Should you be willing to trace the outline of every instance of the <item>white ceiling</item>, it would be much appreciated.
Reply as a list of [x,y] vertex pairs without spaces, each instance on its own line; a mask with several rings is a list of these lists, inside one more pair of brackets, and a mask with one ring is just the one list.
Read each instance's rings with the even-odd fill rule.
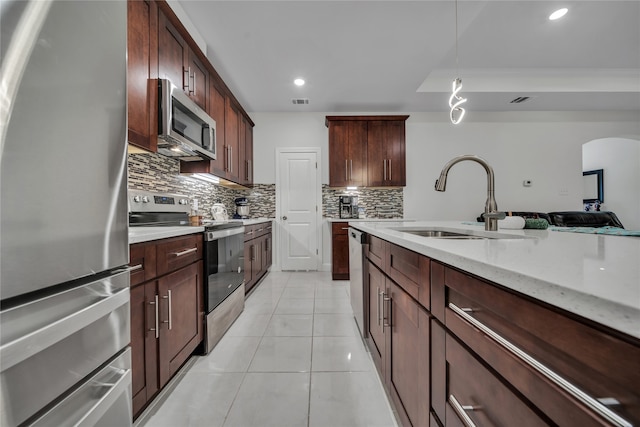
[[[453,78],[460,76],[463,81],[462,95],[468,99],[467,109],[471,111],[535,111],[640,110],[640,0],[614,1],[567,1],[547,0],[487,1],[458,1],[458,59],[456,67],[456,25],[454,0],[376,1],[243,1],[179,0],[180,5],[207,44],[207,56],[246,110],[254,112],[446,112]],[[559,7],[569,7],[569,13],[560,21],[548,21],[547,16]],[[520,104],[508,103],[517,96],[532,96],[531,100]],[[291,98],[309,98],[309,105],[293,105]],[[299,88],[292,84],[295,77],[303,77],[308,84]]]

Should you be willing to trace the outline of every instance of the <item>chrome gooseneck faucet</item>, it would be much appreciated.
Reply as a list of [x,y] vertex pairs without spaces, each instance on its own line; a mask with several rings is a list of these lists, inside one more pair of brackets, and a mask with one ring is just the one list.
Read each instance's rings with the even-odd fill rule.
[[445,192],[448,172],[452,166],[462,161],[468,160],[477,162],[483,166],[487,174],[487,199],[485,204],[485,208],[483,216],[485,220],[485,230],[490,231],[496,231],[498,228],[498,219],[505,219],[505,212],[498,212],[494,194],[494,175],[492,167],[481,157],[474,155],[464,155],[453,158],[442,169],[439,179],[435,182],[435,191]]

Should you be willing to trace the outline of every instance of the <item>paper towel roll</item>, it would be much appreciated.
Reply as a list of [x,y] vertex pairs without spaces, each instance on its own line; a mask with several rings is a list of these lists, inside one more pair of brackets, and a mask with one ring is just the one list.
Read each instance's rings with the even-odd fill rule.
[[506,219],[498,220],[498,229],[523,229],[525,225],[525,221],[523,217],[517,216],[508,216],[504,218]]

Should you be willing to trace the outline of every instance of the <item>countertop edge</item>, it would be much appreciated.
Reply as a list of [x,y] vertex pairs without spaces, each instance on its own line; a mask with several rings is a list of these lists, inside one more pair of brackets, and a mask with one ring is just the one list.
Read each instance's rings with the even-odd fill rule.
[[366,223],[353,224],[362,231],[426,256],[430,258],[495,283],[500,286],[530,297],[554,307],[574,314],[640,340],[640,310],[632,307],[589,294],[548,281],[535,278],[517,271],[490,264],[457,254],[453,251],[444,250],[430,246],[426,242],[420,243],[384,231],[384,227],[377,229]]

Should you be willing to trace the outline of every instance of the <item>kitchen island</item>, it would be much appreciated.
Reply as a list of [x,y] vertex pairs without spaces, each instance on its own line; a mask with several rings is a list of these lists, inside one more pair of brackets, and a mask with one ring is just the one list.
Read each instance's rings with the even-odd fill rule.
[[[405,425],[474,425],[511,425],[518,423],[528,425],[635,425],[640,418],[640,240],[632,237],[563,233],[548,230],[502,230],[487,233],[480,225],[456,222],[419,222],[409,223],[350,222],[350,226],[367,233],[364,289],[367,324],[363,332],[383,380]],[[421,236],[425,230],[463,234],[446,238]]]

